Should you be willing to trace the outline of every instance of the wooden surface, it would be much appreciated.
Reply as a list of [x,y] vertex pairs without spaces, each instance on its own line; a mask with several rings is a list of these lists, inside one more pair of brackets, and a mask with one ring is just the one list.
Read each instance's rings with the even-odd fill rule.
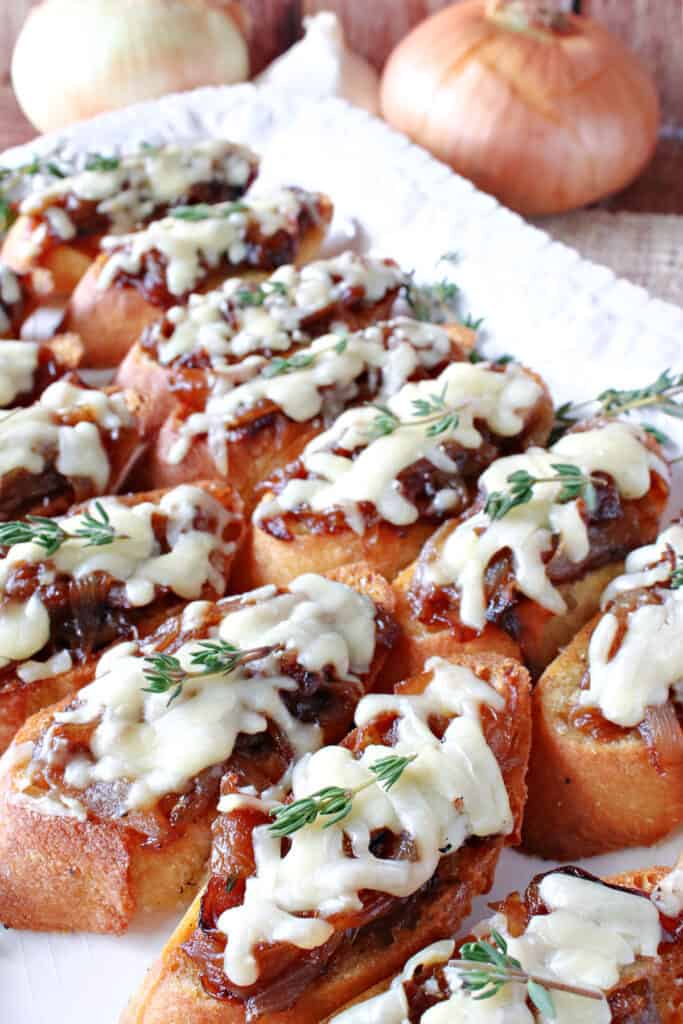
[[[379,65],[399,38],[425,16],[446,5],[450,0],[240,0],[250,24],[252,64],[257,71],[299,35],[302,14],[322,9],[336,10],[341,17],[352,46]],[[580,0],[581,9],[604,22],[635,49],[657,78],[666,122],[683,127],[683,0]],[[683,214],[683,136],[681,141],[662,139],[653,163],[633,186],[604,205],[609,209]],[[36,134],[17,106],[11,88],[9,70],[13,45],[26,13],[38,0],[0,0],[0,150],[31,139]]]

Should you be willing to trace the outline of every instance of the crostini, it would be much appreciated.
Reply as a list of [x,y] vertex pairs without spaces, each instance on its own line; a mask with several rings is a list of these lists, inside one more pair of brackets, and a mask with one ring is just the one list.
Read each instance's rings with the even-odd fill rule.
[[468,913],[472,897],[489,889],[499,852],[507,844],[516,842],[525,794],[524,778],[530,740],[528,673],[516,663],[489,655],[456,663],[434,658],[420,675],[400,685],[394,694],[366,696],[356,708],[356,730],[342,743],[304,756],[294,767],[284,804],[278,794],[245,788],[239,775],[227,773],[223,778],[219,818],[215,825],[211,877],[203,894],[190,909],[123,1017],[125,1024],[234,1024],[261,1018],[275,1024],[315,1024],[397,968],[424,944],[452,933]]
[[468,1022],[499,1024],[506,1021],[530,1024],[554,1020],[561,1024],[676,1024],[683,1020],[683,900],[661,912],[662,888],[671,876],[664,867],[626,873],[604,881],[577,868],[566,867],[534,877],[523,896],[516,892],[491,907],[497,912],[465,938],[435,942],[410,959],[403,970],[384,991],[358,1002],[333,1018],[330,1024],[452,1024]]
[[83,347],[77,335],[64,334],[44,343],[30,341],[0,340],[0,410],[29,405],[36,401],[50,384],[78,368],[82,359]]
[[74,504],[102,494],[119,492],[145,445],[143,430],[145,400],[135,392],[113,389],[93,390],[65,378],[50,385],[35,403],[25,408],[0,410],[0,522],[30,514],[59,515]]
[[40,269],[50,274],[49,292],[53,296],[69,296],[98,253],[103,237],[131,232],[162,216],[173,206],[236,200],[241,197],[255,178],[258,168],[257,156],[244,147],[221,140],[210,140],[188,145],[149,146],[135,154],[120,156],[89,155],[82,170],[59,178],[30,192],[19,205],[19,215],[5,239],[1,254],[3,260],[16,271],[27,273]]
[[256,486],[277,469],[298,457],[308,441],[321,432],[346,407],[368,401],[383,401],[407,382],[436,377],[451,361],[467,359],[460,328],[443,327],[401,317],[351,333],[323,335],[288,358],[253,356],[235,367],[241,383],[216,384],[204,408],[196,412],[192,406],[179,405],[163,426],[143,468],[142,481],[149,487],[168,486],[176,482],[202,478],[229,479],[239,490],[249,511]]
[[[184,403],[200,411],[214,386],[223,389],[232,382],[240,382],[236,365],[253,356],[285,356],[334,329],[356,330],[388,317],[401,288],[407,286],[408,278],[393,261],[359,256],[347,251],[333,259],[315,261],[298,268],[292,264],[281,267],[260,283],[248,278],[231,278],[213,292],[191,295],[187,304],[173,307],[163,318],[152,324],[132,347],[117,372],[116,383],[156,396],[151,410],[154,428],[160,426],[179,396]],[[463,328],[463,342],[472,333]]]
[[404,639],[395,650],[394,677],[430,654],[447,652],[455,644],[500,647],[501,643],[517,643],[534,679],[596,611],[606,584],[621,571],[625,554],[655,539],[669,491],[669,467],[656,440],[638,426],[614,420],[589,422],[567,434],[547,450],[536,448],[497,460],[480,477],[478,502],[462,517],[446,522],[428,541],[415,564],[407,568],[396,580]]
[[317,254],[332,216],[332,205],[327,196],[297,188],[281,188],[261,196],[250,193],[237,202],[175,207],[168,215],[136,233],[104,238],[100,246],[104,250],[81,280],[73,294],[67,310],[65,328],[79,334],[84,342],[87,364],[95,367],[112,366],[120,362],[145,328],[171,308],[187,301],[191,293],[210,291],[228,277],[249,272],[265,274],[287,263],[305,264]]
[[274,785],[286,777],[294,758],[345,736],[360,696],[373,685],[393,636],[392,594],[385,581],[360,567],[332,579],[311,575],[302,576],[285,591],[273,587],[219,602],[193,602],[148,638],[116,645],[100,657],[92,682],[62,702],[28,719],[0,761],[0,921],[17,928],[121,932],[137,911],[188,904],[205,864],[223,774],[260,789],[265,778]]
[[303,571],[325,571],[361,559],[390,579],[416,558],[424,542],[443,520],[462,513],[474,500],[478,477],[499,455],[547,443],[554,416],[551,397],[540,378],[512,361],[503,365],[463,362],[451,364],[435,380],[406,385],[382,406],[361,406],[345,411],[328,431],[311,440],[299,458],[264,484],[265,493],[255,511],[239,565],[239,575],[245,586],[259,586],[267,581],[283,584]]
[[530,795],[525,824],[525,845],[531,850],[554,859],[571,859],[655,842],[683,824],[683,730],[680,723],[683,699],[683,570],[683,525],[677,524],[663,531],[655,544],[633,551],[626,560],[626,573],[613,581],[602,596],[602,609],[545,671],[534,695],[535,744],[530,771]]
[[0,753],[5,749],[21,724],[31,714],[77,690],[92,672],[95,653],[116,641],[133,639],[151,632],[188,600],[218,600],[226,595],[234,555],[244,531],[240,498],[227,486],[207,483],[181,486],[166,492],[95,499],[60,518],[37,518],[0,524]]

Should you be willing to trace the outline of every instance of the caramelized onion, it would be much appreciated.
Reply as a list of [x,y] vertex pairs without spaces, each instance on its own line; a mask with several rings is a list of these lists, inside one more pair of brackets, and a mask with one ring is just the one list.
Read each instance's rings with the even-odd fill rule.
[[668,700],[660,706],[647,708],[645,718],[639,727],[640,734],[647,746],[651,763],[660,774],[683,770],[683,733],[672,701]]

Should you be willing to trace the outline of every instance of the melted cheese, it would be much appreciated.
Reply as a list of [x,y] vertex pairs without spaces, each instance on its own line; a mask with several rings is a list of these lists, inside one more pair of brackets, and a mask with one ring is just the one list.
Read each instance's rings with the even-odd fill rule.
[[291,372],[269,377],[268,362],[260,357],[249,357],[239,365],[240,376],[251,378],[236,386],[224,386],[221,380],[211,395],[203,412],[194,414],[183,421],[178,439],[167,456],[169,462],[178,463],[183,460],[196,436],[207,435],[209,448],[220,471],[227,474],[226,432],[245,413],[264,402],[271,403],[296,422],[304,422],[323,412],[328,419],[338,415],[358,394],[358,380],[365,374],[369,375],[372,391],[379,399],[394,394],[418,368],[431,368],[445,359],[451,350],[447,332],[437,326],[399,317],[384,325],[377,325],[346,335],[342,347],[339,335],[333,333],[319,338],[297,352],[297,359],[309,364]]
[[[84,477],[91,480],[95,489],[100,493],[106,489],[110,474],[109,459],[102,443],[101,433],[114,433],[133,422],[123,393],[106,394],[101,391],[82,388],[62,380],[54,383],[47,388],[36,403],[24,409],[0,412],[0,476],[20,469],[36,476],[52,465],[66,477]],[[94,418],[66,424],[63,420],[76,418],[81,411]]]
[[177,297],[189,294],[207,275],[207,268],[214,269],[223,263],[239,266],[246,262],[249,251],[249,234],[255,231],[268,238],[283,230],[296,237],[298,233],[298,216],[308,207],[314,208],[318,195],[288,188],[282,188],[264,196],[249,196],[237,203],[221,203],[209,207],[211,214],[198,221],[171,216],[152,222],[147,228],[132,234],[108,237],[103,240],[102,248],[111,253],[98,276],[97,288],[101,290],[110,287],[119,272],[135,276],[142,271],[144,258],[152,251],[160,253],[165,262],[165,282],[169,292]]
[[[210,585],[218,597],[224,595],[227,580],[223,574],[223,560],[233,552],[235,544],[223,542],[222,535],[233,517],[217,500],[198,487],[182,485],[164,495],[158,503],[144,502],[129,507],[112,497],[100,498],[98,504],[104,509],[117,536],[111,545],[89,546],[82,539],[68,539],[50,558],[46,557],[44,547],[35,543],[15,544],[0,561],[0,668],[14,660],[23,660],[40,651],[50,637],[49,612],[38,591],[25,601],[3,597],[8,581],[21,565],[37,565],[39,586],[48,587],[55,578],[67,576],[79,582],[101,572],[122,583],[123,596],[128,607],[138,608],[150,604],[162,587],[186,600],[199,597],[205,585]],[[155,535],[153,516],[166,516],[165,533],[170,550],[164,554]],[[68,533],[73,534],[83,525],[83,513],[57,518],[56,522]],[[196,517],[210,517],[216,524],[215,530],[207,531],[194,528]],[[91,503],[85,511],[98,517],[95,504]]]
[[[510,364],[502,374],[483,364],[455,363],[446,368],[436,380],[407,384],[385,403],[405,424],[387,435],[373,438],[372,425],[378,411],[368,407],[354,408],[344,413],[329,430],[310,442],[301,458],[308,478],[291,480],[277,497],[262,503],[256,512],[256,520],[285,511],[325,511],[342,508],[351,527],[359,533],[364,532],[365,524],[359,506],[360,501],[372,503],[382,519],[397,526],[409,525],[418,519],[418,507],[397,488],[397,476],[422,459],[457,478],[458,466],[443,449],[443,442],[452,442],[466,449],[477,449],[484,440],[475,423],[486,423],[495,434],[505,437],[517,435],[525,427],[525,416],[537,401],[541,393],[540,385],[523,368]],[[409,423],[415,418],[414,403],[436,395],[442,396],[445,405],[458,411],[457,424],[435,438],[429,436],[429,424]],[[350,456],[333,454],[335,447],[349,450]],[[438,507],[443,493],[434,496]]]
[[[166,793],[182,792],[193,778],[210,766],[222,764],[231,756],[238,734],[256,735],[266,730],[270,721],[283,731],[297,756],[319,748],[322,736],[319,726],[302,723],[290,713],[281,695],[298,690],[297,681],[280,671],[280,652],[273,652],[228,674],[202,674],[190,657],[199,650],[198,641],[190,641],[173,652],[191,678],[170,705],[168,694],[146,693],[145,661],[136,643],[119,644],[100,657],[94,682],[79,691],[75,708],[54,715],[56,723],[97,723],[90,741],[91,757],[75,755],[64,769],[67,784],[80,789],[99,781],[125,781],[130,783],[125,802],[129,808],[147,808]],[[219,624],[207,631],[208,639],[220,639],[247,647],[280,644],[308,671],[332,670],[336,676],[354,682],[369,669],[375,650],[375,606],[368,598],[343,585],[313,574],[297,578],[284,593],[256,592],[243,596],[240,606],[227,612]],[[201,606],[191,614],[201,614]]]
[[34,342],[9,340],[0,342],[0,408],[5,408],[11,405],[17,396],[32,391],[35,371],[38,365],[39,344]]
[[377,303],[405,281],[405,275],[390,262],[346,252],[332,259],[312,262],[299,269],[292,265],[282,266],[258,286],[263,300],[258,304],[249,304],[249,297],[253,295],[252,284],[247,278],[231,278],[220,289],[208,293],[191,295],[187,305],[175,307],[167,313],[167,321],[173,325],[172,333],[166,339],[156,330],[159,360],[164,365],[198,350],[208,352],[213,370],[225,368],[228,359],[241,359],[250,354],[264,350],[283,351],[309,340],[306,321],[339,302],[343,305],[360,301],[367,305]]
[[[651,901],[628,892],[614,890],[595,882],[559,873],[545,875],[540,884],[540,895],[549,913],[532,916],[524,933],[515,939],[509,934],[505,917],[501,913],[473,930],[485,938],[494,927],[507,942],[509,955],[519,960],[524,970],[559,982],[606,992],[618,983],[622,968],[634,962],[637,956],[656,957],[661,934],[657,912]],[[408,1024],[409,1006],[405,990],[420,965],[440,965],[450,993],[421,1015],[419,1024],[532,1024],[551,1020],[529,1008],[525,985],[506,983],[495,995],[481,1000],[464,988],[456,960],[449,961],[454,943],[435,943],[411,959],[387,992],[353,1007],[333,1018],[334,1024]],[[595,1000],[551,989],[556,1024],[608,1024],[613,1019],[606,999]]]
[[[256,161],[255,155],[243,147],[220,140],[208,140],[189,146],[171,145],[120,157],[117,166],[110,169],[87,169],[51,182],[45,187],[32,192],[21,204],[20,212],[39,220],[44,217],[58,237],[67,240],[76,236],[77,228],[62,204],[70,198],[96,203],[96,211],[110,220],[112,232],[116,234],[130,231],[152,218],[159,208],[176,203],[190,192],[192,187],[203,183],[220,182],[240,188],[246,187]],[[40,249],[45,239],[45,232],[40,222],[28,240],[29,249],[34,252]]]
[[[217,927],[226,934],[225,973],[238,985],[251,985],[258,979],[258,967],[254,952],[260,943],[288,942],[302,949],[315,949],[330,938],[334,927],[325,919],[336,914],[361,910],[361,890],[374,890],[406,899],[433,876],[445,845],[457,850],[470,835],[508,834],[513,824],[507,793],[497,761],[484,738],[478,711],[483,702],[500,710],[504,703],[500,695],[467,669],[433,657],[425,667],[434,674],[423,695],[370,695],[359,702],[355,721],[362,727],[386,711],[397,715],[395,747],[372,745],[356,760],[348,749],[338,746],[326,747],[297,761],[292,774],[292,798],[298,800],[330,785],[354,790],[375,779],[369,767],[384,756],[419,754],[389,791],[373,783],[355,794],[350,814],[335,825],[318,821],[291,835],[285,854],[282,840],[274,836],[267,825],[253,829],[256,874],[247,880],[244,903],[221,914]],[[375,829],[388,829],[396,835],[404,833],[412,838],[416,854],[411,860],[392,860],[375,857],[369,845]],[[453,716],[440,742],[428,724],[431,715]],[[349,857],[344,850],[345,835],[354,853]]]
[[[579,511],[578,500],[558,504],[561,483],[550,482],[535,485],[530,502],[511,509],[501,520],[494,521],[482,510],[449,531],[436,557],[423,565],[424,579],[438,586],[457,584],[460,592],[460,618],[465,625],[481,631],[486,622],[485,574],[488,564],[502,550],[512,551],[517,589],[556,615],[567,611],[564,599],[547,576],[544,558],[551,549],[554,536],[559,542],[559,549],[570,561],[579,562],[589,554],[588,531]],[[622,497],[629,500],[642,497],[649,491],[651,470],[669,480],[668,468],[646,445],[642,432],[629,424],[614,422],[601,427],[565,436],[548,450],[533,448],[522,454],[497,460],[482,475],[480,485],[483,495],[509,490],[508,476],[520,469],[540,478],[557,475],[553,463],[574,464],[585,473],[605,472],[612,477]]]
[[671,547],[678,557],[683,557],[683,526],[677,524],[664,531],[656,543],[633,552],[626,561],[627,573],[619,577],[608,587],[603,598],[603,606],[607,609],[600,619],[591,637],[588,654],[589,687],[580,694],[580,703],[585,706],[598,707],[605,718],[623,727],[634,727],[643,721],[648,706],[660,706],[669,699],[670,689],[683,678],[683,589],[661,590],[662,603],[644,605],[628,613],[627,627],[615,655],[610,655],[619,631],[619,619],[608,607],[617,594],[641,587],[654,587],[667,581],[671,572],[670,564],[660,562],[667,549]]
[[670,918],[677,919],[683,912],[683,866],[679,866],[668,873],[656,887],[652,898],[659,911]]

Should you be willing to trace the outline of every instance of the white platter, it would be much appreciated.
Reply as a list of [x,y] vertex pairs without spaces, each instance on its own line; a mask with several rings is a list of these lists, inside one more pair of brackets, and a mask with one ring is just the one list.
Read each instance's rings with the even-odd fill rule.
[[[608,269],[582,260],[576,252],[552,240],[376,120],[338,100],[297,104],[262,88],[244,85],[173,96],[100,117],[63,135],[67,148],[92,150],[133,149],[141,143],[217,135],[247,142],[262,153],[264,179],[308,186],[328,192],[336,204],[334,238],[393,257],[426,281],[433,279],[436,262],[446,251],[459,253],[457,265],[441,265],[438,272],[458,282],[462,290],[464,312],[485,317],[485,349],[493,354],[511,351],[545,376],[557,402],[592,397],[607,386],[638,387],[650,382],[666,366],[683,371],[683,309],[651,298],[644,290],[616,278]],[[113,1024],[173,926],[176,914],[138,924],[124,937],[45,935],[0,931],[0,1024]],[[601,874],[654,863],[672,864],[683,845],[683,833],[657,846],[582,862]],[[480,914],[487,900],[524,885],[543,862],[509,851],[503,855],[492,895],[477,902]],[[0,156],[0,163],[13,163],[53,150],[58,140],[47,138]],[[683,447],[683,424],[667,422],[665,430]],[[681,508],[683,487],[679,476],[670,507],[673,514]]]

